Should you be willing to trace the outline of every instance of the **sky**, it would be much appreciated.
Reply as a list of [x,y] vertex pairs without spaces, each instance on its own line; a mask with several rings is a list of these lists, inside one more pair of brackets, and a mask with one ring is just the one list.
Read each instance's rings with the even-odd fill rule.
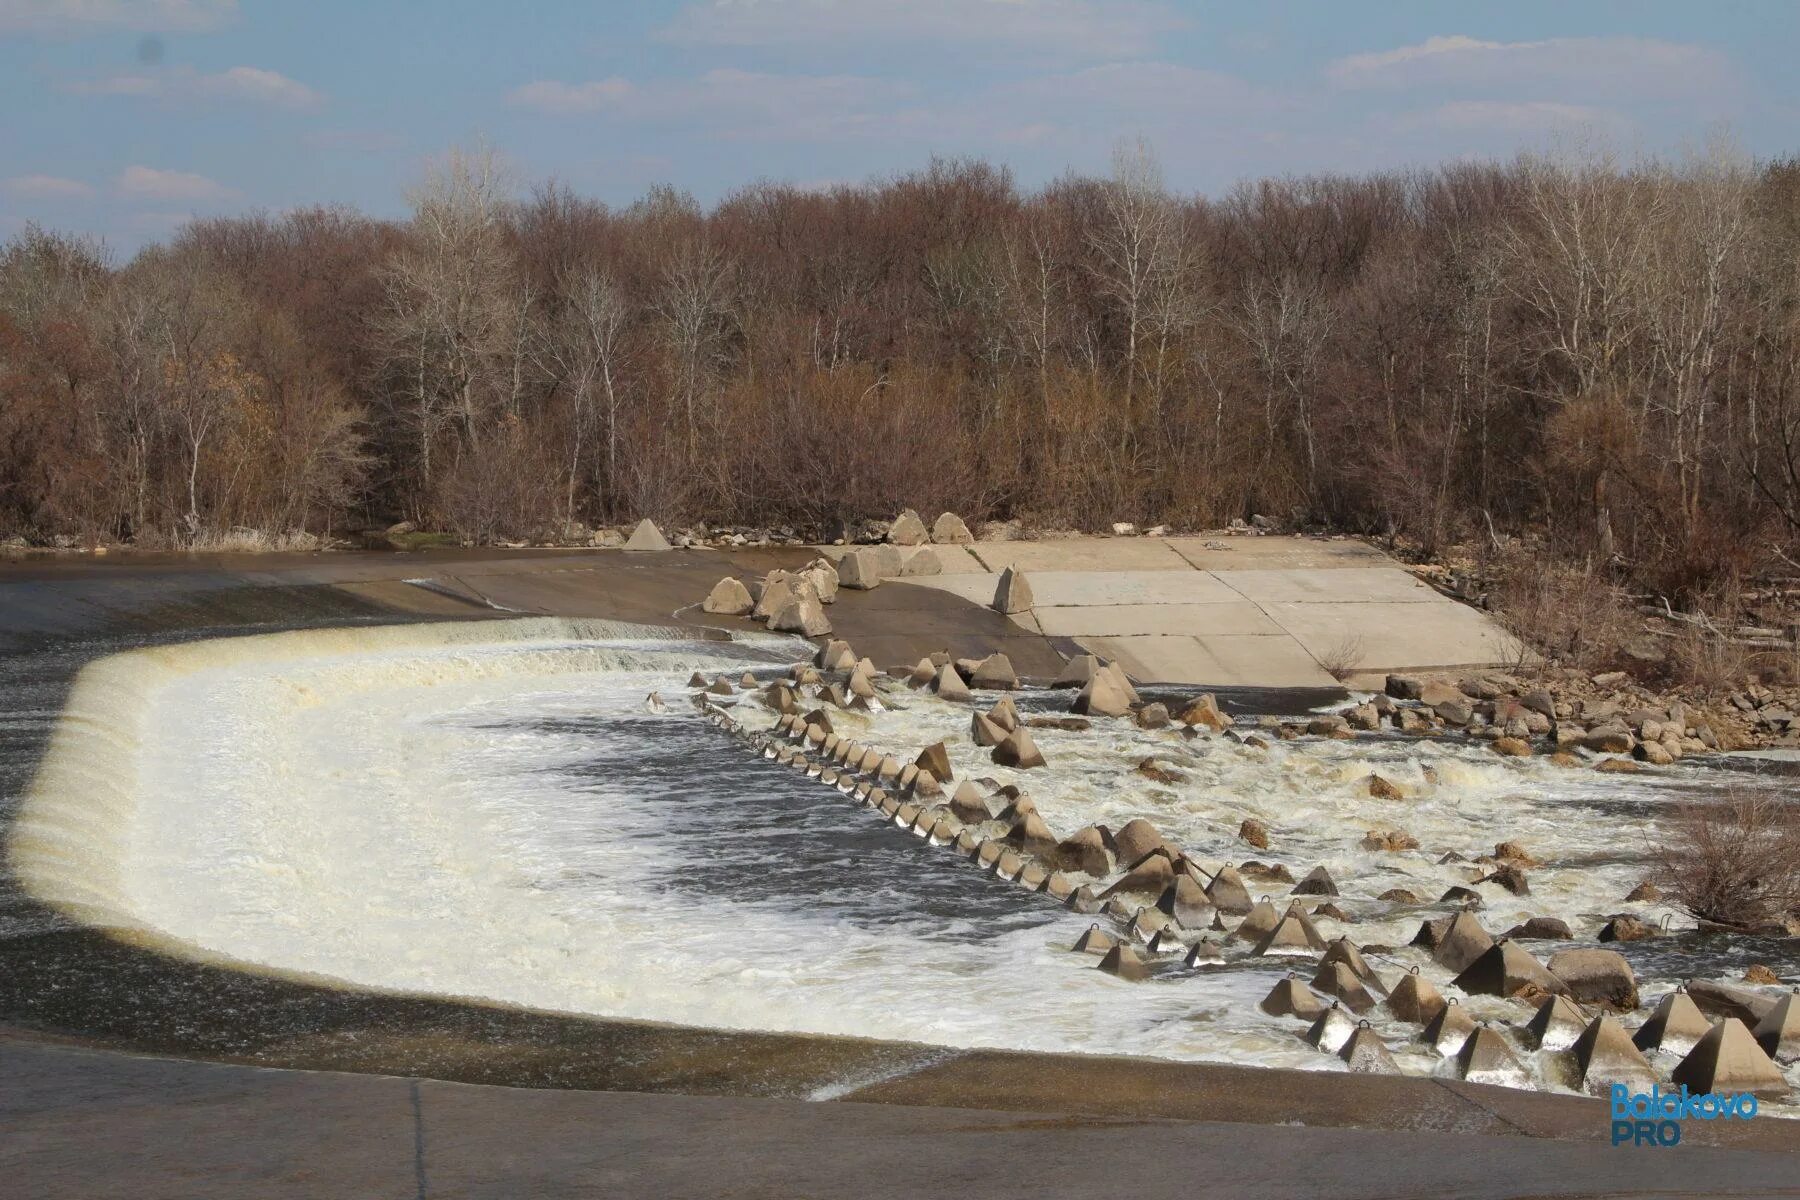
[[553,178],[606,203],[626,204],[656,183],[673,184],[708,204],[755,180],[824,187],[916,170],[935,156],[976,155],[1006,164],[1028,189],[1070,171],[1102,174],[1121,139],[1148,138],[1174,190],[1219,195],[1244,178],[1317,172],[1360,172],[1600,143],[1624,155],[1689,153],[1724,130],[1745,153],[1764,158],[1800,151],[1800,76],[1790,62],[1800,39],[1800,4],[1791,0],[1435,0],[635,0],[428,0],[0,0],[0,239],[30,222],[101,236],[120,255],[165,236],[191,216],[343,203],[382,217],[405,214],[407,187],[447,148],[484,142],[501,152],[521,186]]

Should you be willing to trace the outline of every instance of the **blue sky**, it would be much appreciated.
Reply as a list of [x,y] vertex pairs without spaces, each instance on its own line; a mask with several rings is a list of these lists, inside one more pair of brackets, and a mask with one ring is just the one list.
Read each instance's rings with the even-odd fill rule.
[[1800,4],[1782,0],[1588,0],[1189,2],[1142,0],[646,0],[640,3],[441,0],[0,0],[0,237],[29,220],[103,235],[121,253],[164,235],[187,216],[340,201],[383,216],[404,213],[404,190],[427,160],[452,145],[483,139],[501,150],[523,182],[553,177],[606,202],[627,202],[655,182],[673,183],[707,202],[762,177],[818,186],[913,169],[935,154],[977,154],[1007,163],[1027,186],[1075,169],[1102,173],[1119,138],[1143,134],[1159,149],[1171,187],[1216,194],[1243,177],[1316,171],[1357,171],[1498,155],[1575,140],[1602,140],[1626,153],[1681,153],[1723,124],[1744,150],[1761,157],[1800,151],[1800,77],[1790,62],[1800,42]]

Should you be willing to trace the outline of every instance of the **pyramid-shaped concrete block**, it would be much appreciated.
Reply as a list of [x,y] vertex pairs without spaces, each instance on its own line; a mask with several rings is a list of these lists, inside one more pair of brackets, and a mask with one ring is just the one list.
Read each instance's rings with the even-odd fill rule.
[[1002,571],[998,581],[993,606],[996,611],[1009,616],[1030,611],[1035,605],[1028,579],[1023,573],[1010,566]]
[[1633,1092],[1646,1091],[1657,1081],[1656,1073],[1621,1025],[1610,1014],[1601,1014],[1588,1024],[1573,1044],[1579,1086],[1590,1094],[1606,1096],[1614,1084],[1623,1084]]
[[1800,996],[1789,992],[1758,1023],[1753,1032],[1758,1043],[1767,1054],[1779,1063],[1790,1064],[1800,1060]]
[[1468,1082],[1515,1087],[1528,1086],[1528,1073],[1501,1035],[1487,1026],[1477,1026],[1465,1039],[1456,1056],[1457,1075]]
[[1526,1028],[1526,1042],[1535,1049],[1553,1051],[1567,1049],[1575,1043],[1589,1023],[1586,1014],[1565,996],[1550,996],[1541,1002]]
[[1737,1093],[1750,1092],[1761,1099],[1776,1100],[1785,1098],[1791,1089],[1783,1073],[1758,1044],[1748,1028],[1737,1017],[1726,1017],[1715,1024],[1671,1072],[1672,1083],[1686,1086],[1691,1093],[1726,1092]]
[[1666,995],[1649,1018],[1636,1032],[1632,1041],[1640,1050],[1684,1057],[1711,1028],[1711,1024],[1685,990],[1677,990]]
[[624,550],[636,552],[651,552],[670,551],[672,547],[660,530],[650,519],[646,518],[639,522],[623,546]]

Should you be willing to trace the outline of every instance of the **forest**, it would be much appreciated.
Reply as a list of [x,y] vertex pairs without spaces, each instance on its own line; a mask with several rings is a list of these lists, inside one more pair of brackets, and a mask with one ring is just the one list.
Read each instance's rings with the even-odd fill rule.
[[908,507],[1056,528],[1099,529],[1119,520],[1199,530],[1266,513],[1283,523],[1404,538],[1428,555],[1454,542],[1528,539],[1537,552],[1681,599],[1788,558],[1800,516],[1800,159],[1751,163],[1724,146],[1665,161],[1575,152],[1399,173],[1258,180],[1212,198],[1172,194],[1148,145],[1121,144],[1110,173],[1023,190],[1003,167],[963,159],[829,191],[754,182],[708,209],[666,187],[612,208],[552,183],[522,187],[487,149],[450,153],[408,192],[409,218],[380,221],[340,207],[195,220],[123,262],[80,232],[28,227],[0,248],[0,537],[18,544],[190,548],[302,544],[405,521],[474,542],[584,538],[589,526],[650,515],[667,522],[785,525],[807,532]]

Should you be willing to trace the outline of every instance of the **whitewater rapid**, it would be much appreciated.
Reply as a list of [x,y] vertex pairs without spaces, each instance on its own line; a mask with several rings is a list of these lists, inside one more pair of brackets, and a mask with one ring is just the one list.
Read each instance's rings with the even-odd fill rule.
[[[12,867],[34,895],[77,917],[194,958],[364,988],[464,997],[555,1011],[726,1028],[893,1038],[949,1045],[1136,1054],[1338,1069],[1255,1006],[1283,968],[1259,961],[1137,985],[1092,970],[1067,948],[1089,921],[989,877],[856,809],[817,784],[748,756],[685,705],[689,673],[773,676],[811,647],[785,638],[696,641],[690,632],[594,622],[530,619],[273,634],[124,652],[84,668],[12,833]],[[1425,913],[1392,914],[1372,897],[1401,886],[1429,901],[1461,878],[1435,860],[1448,849],[1471,858],[1513,839],[1545,858],[1525,899],[1485,887],[1484,923],[1496,933],[1537,912],[1563,916],[1587,939],[1641,877],[1677,775],[1606,776],[1497,757],[1476,744],[1388,739],[1277,741],[1266,750],[1101,722],[1090,733],[1039,732],[1050,768],[1019,776],[996,767],[967,741],[968,708],[902,691],[867,736],[898,751],[946,739],[958,774],[1021,782],[1057,833],[1144,815],[1200,859],[1243,861],[1235,830],[1246,815],[1267,821],[1275,842],[1255,857],[1303,872],[1326,863],[1360,922],[1332,932],[1403,947]],[[1369,853],[1356,844],[1374,827],[1403,827],[1423,844],[1416,854]],[[1403,786],[1404,800],[1373,801],[1363,780],[1374,770]],[[1158,785],[1132,769],[1147,754],[1185,777]],[[1437,1070],[1435,1058],[1403,1052],[1408,1072]],[[652,689],[671,701],[662,715],[642,707]],[[1725,785],[1687,771],[1680,789]],[[1424,960],[1402,948],[1391,970]]]

